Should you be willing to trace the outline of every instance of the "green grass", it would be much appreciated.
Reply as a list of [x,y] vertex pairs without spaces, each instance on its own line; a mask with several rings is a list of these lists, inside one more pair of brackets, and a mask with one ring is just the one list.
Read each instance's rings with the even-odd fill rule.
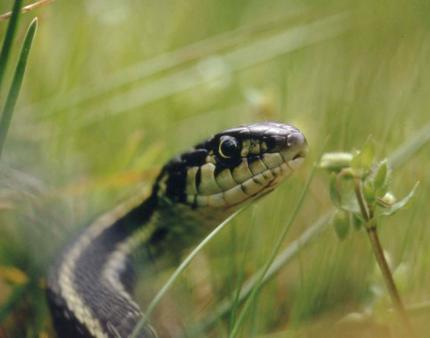
[[[430,27],[428,20],[430,9],[426,1],[280,1],[167,1],[75,1],[59,1],[21,17],[8,64],[15,64],[24,38],[24,29],[36,14],[39,19],[38,35],[33,44],[23,84],[3,152],[0,168],[0,313],[8,312],[0,326],[12,336],[36,336],[38,332],[51,333],[43,292],[43,277],[52,259],[79,228],[138,189],[147,188],[166,159],[222,128],[260,120],[277,120],[296,124],[307,136],[311,150],[305,166],[275,192],[237,217],[199,254],[154,311],[152,319],[162,334],[183,328],[189,337],[227,337],[238,322],[242,309],[236,288],[264,267],[295,206],[323,142],[330,135],[326,151],[358,149],[371,134],[375,140],[378,157],[389,157],[395,166],[394,189],[399,196],[405,195],[418,179],[421,183],[416,197],[405,211],[383,221],[380,237],[395,266],[402,264],[409,269],[400,291],[407,305],[429,301],[430,261],[429,199],[430,183],[429,131],[430,115]],[[363,338],[366,331],[389,327],[394,338],[398,332],[395,318],[389,314],[389,300],[374,297],[375,284],[382,286],[365,233],[354,233],[340,242],[331,228],[326,227],[295,251],[256,295],[238,331],[238,337],[334,337],[334,324],[350,312],[360,312],[375,301],[375,323],[355,326]],[[332,208],[328,192],[328,175],[317,171],[282,247],[286,248]],[[412,322],[423,337],[429,332],[429,310],[414,312]],[[209,320],[228,299],[235,304],[223,319]],[[193,329],[204,322],[212,322],[204,334],[192,335]],[[172,271],[165,271],[153,283],[154,297],[158,284],[167,280]],[[10,267],[16,268],[28,278],[28,287],[23,288],[18,273]],[[13,1],[0,2],[0,13],[10,10]],[[7,23],[0,21],[0,40],[4,39]],[[10,82],[14,73],[9,69],[4,75],[3,84]],[[0,102],[3,108],[7,92],[3,85]],[[162,312],[169,311],[169,323],[163,322]]]

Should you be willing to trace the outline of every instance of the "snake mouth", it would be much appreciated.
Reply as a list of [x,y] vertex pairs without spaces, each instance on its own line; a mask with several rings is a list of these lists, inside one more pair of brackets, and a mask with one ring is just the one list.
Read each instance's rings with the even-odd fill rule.
[[271,149],[257,155],[248,152],[242,156],[239,163],[231,168],[226,168],[215,174],[210,171],[211,165],[202,166],[200,189],[194,194],[188,197],[188,202],[195,207],[229,208],[238,206],[248,200],[256,199],[270,192],[288,177],[302,164],[307,153],[307,143],[302,133],[295,129],[293,129],[284,134],[278,134],[272,138]]
[[254,200],[263,197],[272,191],[296,170],[303,162],[305,157],[305,153],[298,153],[293,158],[284,161],[278,165],[268,168],[238,184],[232,188],[222,192],[206,196],[201,196],[197,197],[199,204],[214,207],[220,207],[233,208],[249,200]]

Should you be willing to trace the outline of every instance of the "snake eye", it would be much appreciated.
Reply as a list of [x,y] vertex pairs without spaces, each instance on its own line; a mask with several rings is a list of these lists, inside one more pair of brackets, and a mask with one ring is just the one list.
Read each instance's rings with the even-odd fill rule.
[[234,137],[228,136],[222,136],[220,139],[218,151],[222,158],[228,159],[238,154],[239,150],[239,146],[238,142]]

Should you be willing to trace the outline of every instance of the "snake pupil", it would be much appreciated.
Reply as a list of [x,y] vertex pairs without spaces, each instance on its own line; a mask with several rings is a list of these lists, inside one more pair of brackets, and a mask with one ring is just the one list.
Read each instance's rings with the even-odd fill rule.
[[239,150],[239,146],[238,142],[234,137],[228,136],[223,136],[220,138],[219,149],[219,154],[224,158],[230,158],[238,154]]

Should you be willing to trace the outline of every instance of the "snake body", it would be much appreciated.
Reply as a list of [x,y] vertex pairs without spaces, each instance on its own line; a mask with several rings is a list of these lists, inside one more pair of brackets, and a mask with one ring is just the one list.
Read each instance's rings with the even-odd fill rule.
[[[170,255],[176,256],[209,233],[214,227],[240,207],[246,201],[254,200],[271,191],[300,165],[306,155],[307,143],[302,133],[293,126],[272,122],[264,122],[226,130],[215,135],[186,152],[170,160],[161,170],[153,185],[152,192],[146,199],[139,196],[102,216],[83,230],[66,248],[53,266],[48,277],[48,300],[58,338],[106,338],[129,337],[144,315],[132,295],[134,280],[131,276],[130,254],[136,251],[143,251],[152,259]],[[148,324],[138,335],[142,338],[152,338],[158,336]]]

